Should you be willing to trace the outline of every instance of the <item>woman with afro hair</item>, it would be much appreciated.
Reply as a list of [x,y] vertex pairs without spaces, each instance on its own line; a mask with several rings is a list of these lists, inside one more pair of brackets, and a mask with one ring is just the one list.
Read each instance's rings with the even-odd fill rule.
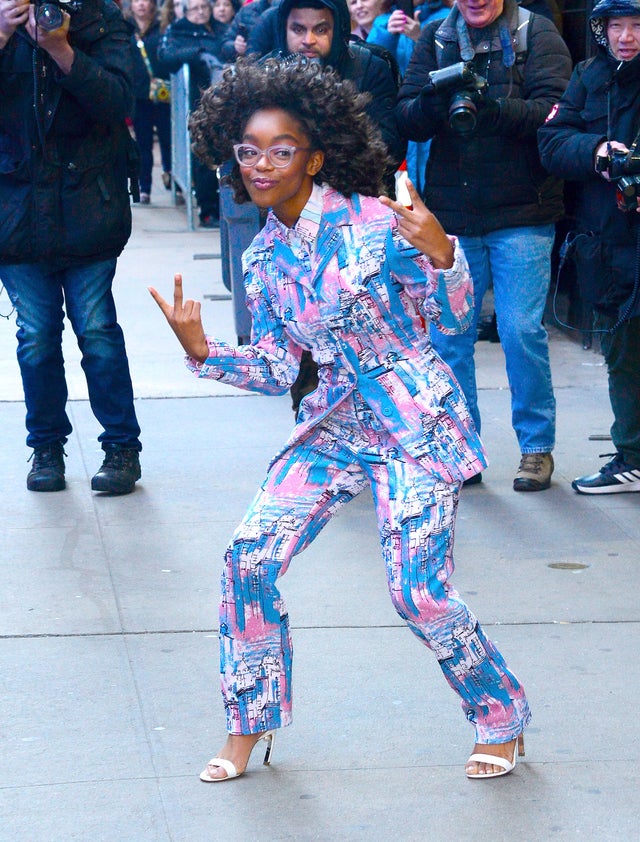
[[187,364],[194,374],[265,394],[284,395],[295,379],[303,350],[309,350],[319,367],[319,387],[303,399],[297,421],[287,442],[268,468],[266,479],[229,544],[224,561],[219,627],[222,689],[229,733],[225,744],[200,775],[204,782],[222,782],[243,774],[255,743],[266,742],[265,763],[269,763],[275,730],[291,722],[291,649],[288,614],[275,580],[286,572],[291,558],[305,549],[334,514],[368,485],[372,489],[389,589],[394,607],[418,638],[435,653],[447,681],[460,697],[465,717],[475,728],[476,747],[466,766],[467,777],[490,778],[512,771],[530,715],[523,688],[451,584],[455,516],[461,483],[486,467],[485,455],[456,380],[431,348],[427,321],[450,333],[463,330],[471,323],[472,285],[464,255],[409,185],[412,209],[379,195],[387,157],[379,134],[365,114],[366,99],[348,82],[310,61],[296,60],[241,61],[225,72],[222,83],[206,92],[190,123],[195,153],[210,165],[234,157],[231,179],[237,202],[250,200],[269,213],[265,224],[243,256],[244,283],[252,321],[252,344],[234,347],[204,333],[199,302],[183,299],[181,275],[175,275],[173,303],[149,288],[187,354]]

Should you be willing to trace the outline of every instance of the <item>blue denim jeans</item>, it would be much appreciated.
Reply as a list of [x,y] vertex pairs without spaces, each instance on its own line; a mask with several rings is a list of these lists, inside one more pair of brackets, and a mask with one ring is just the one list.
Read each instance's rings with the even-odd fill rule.
[[480,431],[480,416],[478,407],[474,355],[478,321],[484,295],[492,282],[494,291],[494,303],[500,339],[505,356],[507,374],[511,393],[512,423],[522,453],[549,452],[555,445],[555,405],[550,366],[547,334],[542,321],[550,280],[550,258],[554,235],[554,225],[501,229],[480,237],[460,237],[460,243],[466,254],[474,284],[475,313],[472,326],[461,335],[447,336],[432,328],[432,338],[435,349],[452,369],[464,392],[474,421]]
[[73,429],[65,409],[68,396],[62,349],[62,333],[64,325],[63,304],[78,341],[92,410],[104,431],[98,439],[103,445],[112,444],[140,450],[139,429],[133,403],[133,392],[123,334],[119,326],[111,288],[117,261],[114,259],[52,272],[41,264],[20,264],[0,266],[0,277],[17,312],[18,361],[22,377],[26,407],[27,446],[35,448],[56,442],[65,442]]

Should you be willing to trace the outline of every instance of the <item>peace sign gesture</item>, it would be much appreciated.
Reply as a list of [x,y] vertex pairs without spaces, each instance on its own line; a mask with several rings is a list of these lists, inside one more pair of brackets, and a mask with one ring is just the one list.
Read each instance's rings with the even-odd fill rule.
[[201,319],[201,307],[200,302],[188,299],[183,302],[182,275],[177,273],[174,277],[174,299],[172,307],[152,286],[148,288],[151,295],[157,303],[187,354],[203,364],[209,356],[209,350]]
[[393,210],[398,218],[398,232],[413,246],[428,257],[436,269],[448,269],[453,265],[454,253],[453,246],[437,218],[424,204],[411,181],[407,179],[406,184],[412,204],[411,209],[385,196],[379,196],[380,202]]

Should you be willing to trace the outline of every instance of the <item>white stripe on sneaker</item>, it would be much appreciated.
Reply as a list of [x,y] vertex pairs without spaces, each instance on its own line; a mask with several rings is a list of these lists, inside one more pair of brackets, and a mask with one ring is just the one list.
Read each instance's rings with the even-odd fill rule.
[[621,474],[614,474],[614,478],[621,482],[635,482],[640,480],[640,471],[634,470],[633,471],[620,473]]

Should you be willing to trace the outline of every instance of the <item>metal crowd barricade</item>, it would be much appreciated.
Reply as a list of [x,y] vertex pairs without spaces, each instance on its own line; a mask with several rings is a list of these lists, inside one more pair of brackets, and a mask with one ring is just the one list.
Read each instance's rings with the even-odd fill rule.
[[[236,335],[239,344],[248,344],[251,336],[251,317],[246,304],[242,268],[242,253],[249,246],[261,227],[260,215],[257,207],[250,202],[241,204],[236,203],[230,186],[220,183],[220,236],[223,284],[231,291],[233,304]],[[221,181],[231,170],[232,162],[227,161],[217,170]]]
[[[251,331],[251,318],[246,305],[242,272],[242,254],[262,226],[258,210],[251,202],[239,205],[233,199],[231,187],[220,185],[220,236],[223,283],[232,295],[236,333],[240,344],[249,342]],[[171,115],[173,199],[176,204],[176,186],[180,187],[184,195],[189,230],[194,230],[194,196],[192,186],[192,165],[191,142],[188,127],[188,119],[190,111],[189,82],[189,67],[186,63],[177,73],[171,75]],[[221,175],[228,173],[232,162],[226,162],[218,169]]]
[[190,81],[189,66],[185,63],[179,71],[171,75],[171,137],[172,145],[171,162],[173,179],[172,192],[173,202],[177,205],[176,194],[176,187],[180,188],[184,197],[189,231],[194,229],[194,201],[192,185],[192,166],[191,143],[188,127],[188,121],[190,110]]

